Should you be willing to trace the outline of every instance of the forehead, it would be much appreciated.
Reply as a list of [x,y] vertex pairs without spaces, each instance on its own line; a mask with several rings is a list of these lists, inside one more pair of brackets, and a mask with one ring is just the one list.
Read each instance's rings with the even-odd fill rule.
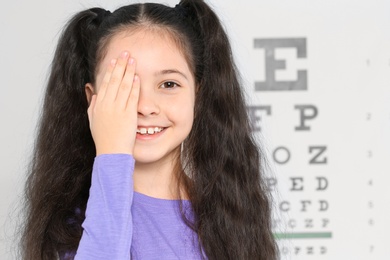
[[162,47],[167,48],[171,48],[174,52],[179,51],[177,46],[175,45],[171,35],[164,31],[163,30],[142,28],[137,28],[131,29],[121,31],[115,34],[111,39],[108,44],[108,51],[109,51],[119,46],[123,46],[125,45],[129,47],[141,47],[145,45],[149,47],[153,44],[158,42]]
[[99,65],[99,70],[106,67],[112,59],[117,58],[124,51],[129,51],[130,55],[137,60],[137,64],[147,58],[149,62],[155,62],[159,59],[166,59],[165,62],[174,63],[177,65],[187,67],[190,71],[190,65],[189,67],[187,56],[183,49],[174,37],[174,34],[166,30],[154,28],[130,28],[132,29],[123,30],[113,35],[107,43],[105,50],[105,54]]

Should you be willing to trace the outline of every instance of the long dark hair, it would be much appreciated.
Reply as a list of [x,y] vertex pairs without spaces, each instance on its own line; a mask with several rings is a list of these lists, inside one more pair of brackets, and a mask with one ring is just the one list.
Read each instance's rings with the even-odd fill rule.
[[47,87],[37,140],[26,188],[27,219],[22,244],[24,259],[56,259],[60,253],[76,251],[82,232],[81,224],[84,220],[95,150],[86,112],[88,105],[84,89],[86,83],[95,81],[96,67],[104,56],[108,42],[117,32],[134,28],[157,27],[169,33],[181,49],[194,73],[197,87],[196,96],[194,126],[185,142],[182,155],[183,169],[177,174],[189,174],[190,178],[180,177],[191,202],[195,218],[193,222],[184,219],[198,235],[202,248],[209,259],[277,259],[277,249],[271,230],[271,213],[268,193],[264,184],[261,167],[261,154],[252,136],[242,91],[228,38],[216,15],[203,0],[183,0],[174,8],[158,4],[136,4],[122,7],[111,14],[99,7],[80,12],[71,19],[61,37],[55,54]]

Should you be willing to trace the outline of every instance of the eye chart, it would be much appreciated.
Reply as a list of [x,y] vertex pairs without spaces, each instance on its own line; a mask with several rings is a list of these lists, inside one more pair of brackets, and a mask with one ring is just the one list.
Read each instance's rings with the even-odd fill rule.
[[276,3],[272,1],[249,1],[247,6],[230,6],[228,10],[234,10],[235,20],[226,22],[232,30],[231,38],[250,102],[248,109],[254,133],[260,141],[267,157],[267,181],[274,197],[274,211],[273,224],[282,259],[388,259],[390,252],[387,236],[390,231],[390,165],[390,33],[390,19],[386,10],[390,10],[390,4],[383,1],[332,1],[327,3],[316,1],[293,1]]

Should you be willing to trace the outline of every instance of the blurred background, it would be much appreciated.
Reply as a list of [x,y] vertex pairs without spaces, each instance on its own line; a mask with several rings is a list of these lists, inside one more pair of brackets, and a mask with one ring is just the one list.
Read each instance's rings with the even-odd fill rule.
[[[389,259],[388,235],[390,231],[390,192],[388,185],[390,178],[390,0],[243,0],[209,0],[227,29],[248,98],[248,108],[254,132],[262,144],[267,162],[267,180],[274,197],[274,231],[279,243],[282,259]],[[0,73],[1,77],[0,112],[1,119],[0,156],[2,171],[0,175],[0,259],[16,259],[17,241],[23,209],[23,188],[42,102],[47,75],[59,34],[64,24],[74,13],[82,9],[98,6],[111,10],[134,1],[82,1],[16,0],[3,2],[3,12],[0,18]],[[178,1],[158,1],[173,6]]]

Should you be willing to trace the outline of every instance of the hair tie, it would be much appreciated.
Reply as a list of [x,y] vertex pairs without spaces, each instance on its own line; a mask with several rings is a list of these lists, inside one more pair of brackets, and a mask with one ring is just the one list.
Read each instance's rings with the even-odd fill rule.
[[181,17],[186,18],[187,16],[187,10],[182,6],[178,4],[176,4],[176,7],[175,5],[174,9]]
[[93,8],[92,11],[94,11],[97,15],[95,19],[100,24],[102,23],[104,19],[110,15],[111,15],[111,12],[108,10],[107,10],[100,8]]

